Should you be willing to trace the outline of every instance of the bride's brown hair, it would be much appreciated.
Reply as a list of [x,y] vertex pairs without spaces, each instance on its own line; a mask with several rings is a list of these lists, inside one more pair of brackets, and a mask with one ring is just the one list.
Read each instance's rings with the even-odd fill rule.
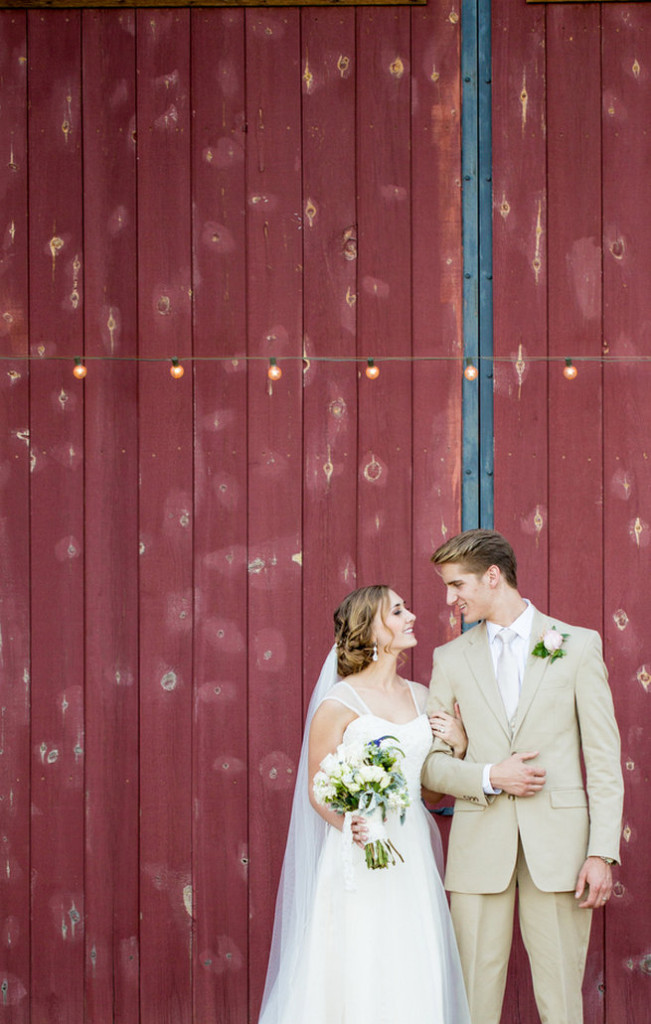
[[372,633],[372,623],[376,614],[388,600],[389,588],[385,585],[374,585],[357,589],[348,595],[341,603],[334,613],[335,642],[337,646],[338,673],[342,678],[362,671],[373,660],[374,644]]

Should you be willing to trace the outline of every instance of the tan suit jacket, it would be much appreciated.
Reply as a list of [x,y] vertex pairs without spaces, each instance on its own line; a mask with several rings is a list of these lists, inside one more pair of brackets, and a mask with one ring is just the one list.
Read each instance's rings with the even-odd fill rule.
[[[446,887],[452,891],[468,893],[493,893],[505,891],[513,874],[520,837],[532,880],[541,891],[573,891],[586,855],[600,855],[618,860],[623,794],[619,738],[599,633],[560,622],[535,611],[530,642],[531,651],[543,632],[553,627],[570,635],[564,644],[565,656],[556,659],[528,656],[512,733],[509,726],[494,672],[485,622],[480,624],[434,652],[428,711],[442,707],[451,713],[457,700],[469,740],[465,759],[454,759],[446,743],[436,740],[422,770],[426,787],[456,797],[447,858]],[[545,786],[536,796],[519,798],[502,793],[494,796],[483,793],[482,773],[485,763],[498,764],[515,752],[540,751],[535,761],[547,770]],[[582,770],[582,757],[585,765],[585,786]]]

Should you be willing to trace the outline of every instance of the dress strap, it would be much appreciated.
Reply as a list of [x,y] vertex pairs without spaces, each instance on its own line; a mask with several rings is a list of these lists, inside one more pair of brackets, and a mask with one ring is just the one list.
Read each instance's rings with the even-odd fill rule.
[[412,681],[406,680],[409,688],[412,699],[416,709],[417,714],[420,715],[424,713],[424,708],[420,707],[415,693]]
[[351,685],[344,681],[338,681],[329,691],[323,700],[334,700],[342,704],[359,716],[372,713],[368,707],[359,695]]
[[369,707],[356,690],[347,682],[343,681],[341,685],[346,687],[353,695],[353,698],[362,709],[362,713],[372,715],[373,713]]

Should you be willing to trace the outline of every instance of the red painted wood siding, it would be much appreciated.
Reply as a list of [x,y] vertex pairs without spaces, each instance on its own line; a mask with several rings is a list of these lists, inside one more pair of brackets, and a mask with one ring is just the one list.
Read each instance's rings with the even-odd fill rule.
[[[139,698],[138,471],[138,364],[132,362],[88,363],[102,366],[102,373],[91,373],[84,385],[85,628],[86,666],[84,683],[86,820],[85,825],[85,991],[87,1020],[138,1020],[139,992],[138,947],[139,923]],[[135,14],[123,13],[118,20],[103,11],[84,16],[82,37],[84,174],[84,352],[93,357],[137,356],[137,296],[133,278],[124,271],[136,263],[136,192],[135,93],[124,84],[132,79],[135,62]]]
[[[427,559],[433,547],[458,527],[461,467],[460,24],[455,10],[437,0],[424,8],[0,12],[0,192],[3,216],[0,267],[0,540],[0,750],[0,1020],[16,1024],[103,1022],[237,1024],[256,1019],[304,709],[331,635],[331,611],[349,588],[383,578],[403,592],[418,614],[420,639],[411,674],[427,680],[432,646],[455,632]],[[648,689],[649,423],[645,364],[600,359],[649,355],[648,109],[651,9],[643,4],[528,6],[493,0],[493,86],[496,525],[517,543],[522,588],[541,607],[602,630],[622,733],[626,796],[624,855],[612,904],[594,929],[585,987],[587,1017],[613,1024],[647,1021],[651,940],[645,908],[651,886],[645,793]],[[526,959],[516,944],[503,1023],[535,1020]],[[564,356],[586,357],[572,385],[561,377]],[[90,372],[83,385],[70,374],[77,355],[85,355]],[[284,376],[272,385],[264,373],[269,356],[278,357]],[[180,382],[166,372],[173,355],[186,362]],[[381,365],[377,382],[362,374],[369,355]],[[412,365],[383,356],[429,357]]]
[[[238,1024],[257,1017],[304,710],[331,636],[331,610],[354,585],[383,579],[398,588],[419,614],[421,641],[410,672],[427,680],[433,644],[454,631],[426,560],[432,548],[459,524],[461,318],[459,17],[439,0],[422,8],[0,11],[0,115],[3,246],[0,265],[1,513],[2,529],[0,831],[2,839],[0,978],[0,1020],[13,1023]],[[284,376],[272,385],[265,374],[269,356],[278,358]],[[377,359],[382,375],[373,383],[363,373],[367,356]],[[76,355],[89,366],[84,383],[71,376]],[[167,373],[173,356],[186,368],[179,382]],[[444,358],[412,366],[411,355]]]
[[[626,793],[622,868],[616,869],[615,895],[605,914],[595,918],[584,988],[586,1020],[620,1024],[650,1020],[648,995],[651,943],[647,905],[651,882],[647,780],[649,656],[647,641],[649,610],[648,590],[651,487],[648,470],[650,421],[645,400],[651,367],[626,359],[651,355],[651,296],[646,279],[650,255],[648,173],[651,157],[648,134],[651,9],[648,4],[518,5],[506,0],[493,0],[493,73],[494,287],[495,375],[495,524],[517,542],[522,590],[544,609],[602,631],[621,734]],[[503,1020],[534,1020],[535,1016],[528,973],[520,954],[507,996],[519,1014]],[[570,384],[562,375],[565,357],[575,358],[579,374]],[[549,357],[556,362],[535,362],[537,356]],[[602,356],[625,361],[602,363]]]

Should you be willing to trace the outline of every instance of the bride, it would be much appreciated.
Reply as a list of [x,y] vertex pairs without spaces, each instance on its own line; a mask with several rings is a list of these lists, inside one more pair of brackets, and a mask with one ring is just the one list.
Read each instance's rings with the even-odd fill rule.
[[[467,740],[459,719],[440,711],[429,719],[424,712],[428,688],[401,678],[397,673],[399,656],[416,645],[413,615],[394,591],[385,586],[369,586],[350,593],[335,612],[335,645],[326,659],[310,703],[277,902],[272,945],[259,1024],[453,1024],[470,1024],[457,950],[440,873],[442,868],[441,841],[435,824],[421,802],[420,772],[435,730],[463,758]],[[398,811],[388,811],[386,833],[402,859],[382,870],[368,870],[363,850],[369,835],[367,820],[354,814],[350,830],[344,828],[344,816],[317,803],[311,784],[322,760],[345,740],[367,742],[390,734],[404,754],[402,769],[407,780],[411,802],[402,826]],[[436,802],[440,795],[426,793],[428,801]]]

